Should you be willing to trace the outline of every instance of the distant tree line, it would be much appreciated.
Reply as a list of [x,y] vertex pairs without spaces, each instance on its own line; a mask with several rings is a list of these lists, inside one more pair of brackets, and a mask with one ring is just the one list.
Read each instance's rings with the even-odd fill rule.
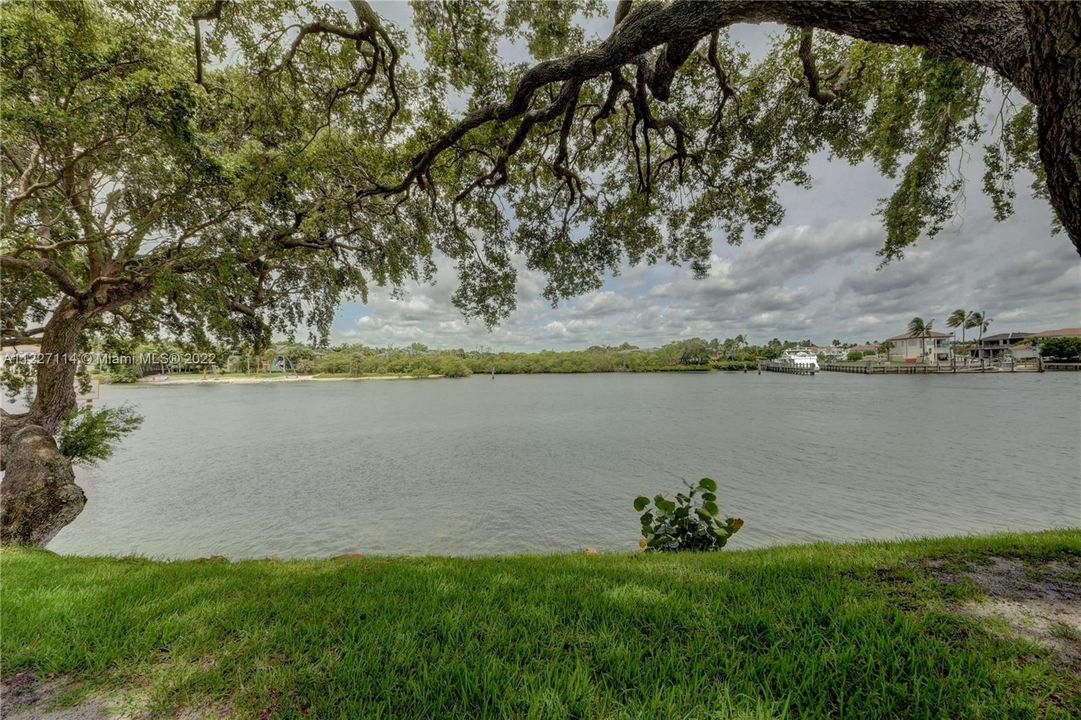
[[[698,337],[670,342],[657,348],[644,348],[628,343],[617,345],[593,345],[583,350],[518,352],[495,352],[485,349],[433,349],[421,342],[399,347],[376,347],[359,344],[345,344],[324,348],[295,342],[280,343],[258,353],[246,347],[194,347],[180,342],[164,340],[100,347],[101,354],[141,358],[166,358],[165,362],[147,362],[103,364],[95,369],[106,382],[134,382],[144,375],[174,373],[232,373],[247,374],[273,372],[352,376],[390,375],[464,377],[474,373],[515,374],[603,372],[667,372],[745,369],[759,360],[776,358],[787,348],[813,344],[810,340],[794,341],[774,338],[760,345],[750,344],[742,334],[732,338],[707,340]],[[167,360],[193,354],[197,351],[214,356],[214,362],[197,364]]]

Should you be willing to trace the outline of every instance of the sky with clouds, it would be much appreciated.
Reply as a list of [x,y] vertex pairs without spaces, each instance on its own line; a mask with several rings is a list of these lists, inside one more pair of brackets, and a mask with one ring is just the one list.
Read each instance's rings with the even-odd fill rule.
[[[936,319],[936,328],[945,329],[945,317],[955,308],[979,309],[994,319],[990,332],[1029,331],[1081,325],[1081,261],[1064,233],[1052,235],[1050,205],[1025,194],[1030,178],[1020,177],[1014,215],[996,223],[989,201],[981,194],[982,152],[974,151],[963,165],[967,194],[959,215],[936,238],[922,240],[901,259],[879,269],[884,230],[873,213],[879,198],[889,195],[894,185],[867,163],[856,166],[816,156],[809,169],[814,180],[813,188],[781,187],[785,221],[765,236],[730,247],[719,232],[714,241],[711,269],[706,279],[694,280],[689,267],[655,266],[625,267],[600,289],[554,308],[540,295],[545,282],[539,274],[520,268],[516,312],[490,332],[483,322],[465,320],[450,301],[457,283],[449,261],[436,257],[439,270],[434,285],[408,285],[399,296],[374,287],[367,304],[347,303],[338,310],[330,341],[382,346],[422,342],[434,347],[489,348],[495,350],[571,349],[626,341],[647,347],[686,337],[723,338],[743,334],[754,343],[777,337],[827,343],[834,338],[855,342],[881,339],[901,332],[913,315]],[[740,27],[732,34],[754,52],[776,28]],[[409,20],[405,6],[390,3],[377,9],[399,25]]]

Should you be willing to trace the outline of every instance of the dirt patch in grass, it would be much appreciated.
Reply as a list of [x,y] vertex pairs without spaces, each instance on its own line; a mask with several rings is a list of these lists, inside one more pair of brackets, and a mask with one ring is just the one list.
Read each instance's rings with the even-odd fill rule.
[[[73,703],[65,700],[65,696],[78,691],[78,685],[63,677],[42,679],[29,672],[23,672],[0,681],[0,719],[8,720],[140,720],[147,717],[145,694],[136,688],[87,695]],[[227,710],[213,710],[202,708],[184,708],[171,715],[176,720],[198,720],[228,718],[233,714]]]
[[108,718],[112,720],[125,717],[116,713],[119,709],[115,699],[100,695],[86,698],[74,704],[63,704],[62,696],[78,690],[77,686],[64,677],[41,679],[29,672],[23,672],[0,681],[0,717],[4,720],[25,720],[32,718],[39,720],[96,720]]
[[1065,663],[1071,666],[1081,666],[1081,560],[1029,563],[1016,559],[992,557],[984,564],[967,563],[962,567],[929,561],[928,567],[944,581],[952,584],[968,578],[981,588],[987,596],[963,604],[960,609],[972,616],[997,621],[1021,636],[1056,652]]

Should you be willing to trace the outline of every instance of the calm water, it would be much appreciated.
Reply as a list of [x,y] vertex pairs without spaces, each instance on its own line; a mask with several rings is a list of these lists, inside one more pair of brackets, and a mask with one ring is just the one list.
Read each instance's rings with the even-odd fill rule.
[[138,554],[160,557],[309,557],[351,552],[378,554],[487,554],[637,548],[638,521],[630,503],[636,495],[680,488],[680,478],[717,478],[722,511],[746,518],[733,547],[827,539],[890,538],[1081,525],[1081,374],[870,377],[824,373],[812,378],[753,374],[508,376],[425,381],[319,382],[238,386],[104,387],[106,403],[132,402],[146,418],[144,425],[107,463],[77,473],[90,501],[81,516],[55,538],[50,548],[61,553]]

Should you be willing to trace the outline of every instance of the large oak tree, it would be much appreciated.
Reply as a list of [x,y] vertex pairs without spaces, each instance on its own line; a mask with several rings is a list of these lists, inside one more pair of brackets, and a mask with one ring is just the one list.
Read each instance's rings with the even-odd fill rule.
[[[823,151],[852,162],[869,160],[898,184],[879,209],[888,236],[880,254],[891,261],[952,216],[964,185],[951,161],[968,146],[985,144],[984,186],[1001,218],[1009,214],[1017,171],[1032,173],[1035,193],[1049,198],[1061,226],[1081,253],[1081,4],[1015,2],[618,2],[417,2],[412,9],[418,47],[362,0],[339,6],[305,0],[241,3],[185,0],[174,5],[86,1],[7,4],[0,20],[2,64],[2,325],[5,344],[38,343],[46,361],[35,366],[35,396],[27,412],[3,417],[4,458],[22,427],[54,432],[75,405],[76,354],[91,338],[157,331],[256,343],[303,325],[324,337],[340,299],[364,295],[368,285],[430,279],[435,251],[455,260],[460,283],[454,301],[467,313],[494,324],[513,308],[517,259],[549,277],[545,295],[553,302],[597,287],[624,262],[683,262],[703,274],[717,233],[734,242],[762,233],[784,217],[775,192],[780,183],[811,184],[804,168],[812,155]],[[783,26],[765,57],[753,58],[727,37],[730,25],[768,22]],[[602,39],[589,39],[582,23],[607,16],[611,28]],[[6,499],[4,529],[26,520],[9,516]]]

